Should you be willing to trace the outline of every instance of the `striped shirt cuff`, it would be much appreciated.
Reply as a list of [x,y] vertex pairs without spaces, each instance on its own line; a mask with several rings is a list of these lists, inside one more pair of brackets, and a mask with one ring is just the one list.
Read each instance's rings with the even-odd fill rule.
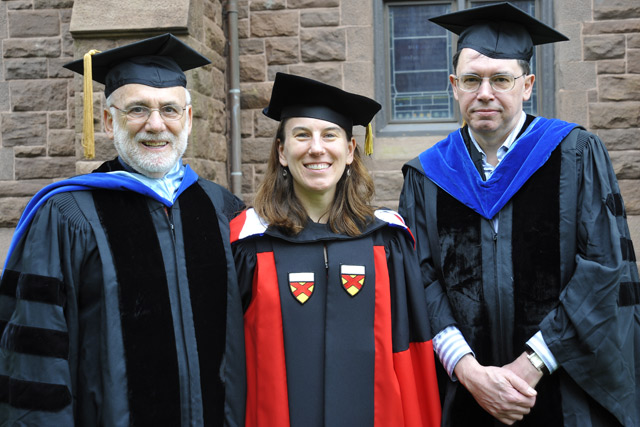
[[460,331],[456,326],[448,326],[437,334],[432,341],[434,349],[440,360],[443,366],[453,381],[457,380],[454,373],[454,369],[461,358],[465,355],[470,353],[476,357]]
[[529,339],[526,344],[531,350],[535,351],[542,360],[551,374],[559,367],[557,361],[546,344],[542,336],[541,331],[538,331],[534,336]]

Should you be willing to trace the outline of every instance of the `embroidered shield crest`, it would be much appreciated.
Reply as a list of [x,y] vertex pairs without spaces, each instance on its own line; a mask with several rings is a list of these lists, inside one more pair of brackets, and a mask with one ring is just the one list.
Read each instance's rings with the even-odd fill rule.
[[341,265],[341,278],[343,287],[352,297],[356,295],[362,288],[364,284],[365,278],[365,267],[356,265]]
[[289,273],[289,279],[290,291],[297,301],[303,304],[308,301],[312,294],[314,289],[314,273]]

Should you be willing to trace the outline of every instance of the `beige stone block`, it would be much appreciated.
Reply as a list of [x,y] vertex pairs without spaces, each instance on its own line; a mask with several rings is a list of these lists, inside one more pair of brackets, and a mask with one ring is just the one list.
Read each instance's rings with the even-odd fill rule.
[[619,184],[625,205],[626,211],[629,216],[634,215],[639,216],[634,220],[636,240],[635,238],[636,245],[640,245],[640,186],[638,186],[637,180],[632,180],[620,179]]
[[36,80],[32,81],[14,81],[10,82],[11,99],[13,111],[42,111],[63,110],[67,108],[67,82],[63,80]]
[[640,75],[640,49],[627,49],[627,72],[629,73],[636,74]]
[[[123,0],[74,0],[73,11],[69,29],[74,35],[89,34],[121,34],[126,33],[142,35],[148,33],[158,34],[164,31],[170,31],[175,34],[186,33],[189,29],[193,35],[198,33],[194,26],[200,25],[202,19],[194,19],[191,28],[189,20],[190,7],[193,3],[197,7],[198,2],[167,0],[154,0],[151,8],[149,3]],[[202,9],[200,14],[193,16],[200,18],[205,13]],[[147,36],[139,36],[138,40],[145,38]]]
[[226,43],[227,39],[225,34],[221,27],[220,27],[214,23],[205,26],[205,38],[206,44],[210,47],[220,55],[224,56],[225,54]]
[[293,71],[290,66],[286,65],[268,65],[267,70],[267,81],[272,82],[275,80],[275,77],[278,72],[280,72],[298,74]]
[[346,58],[346,35],[344,29],[303,29],[300,34],[301,52],[302,62],[308,62],[337,61],[344,61]]
[[22,11],[8,11],[9,35],[12,38],[50,37],[60,36],[60,20],[58,12],[54,10],[26,10]]
[[627,19],[631,17],[640,17],[640,4],[635,0],[595,0],[593,6],[593,15],[595,20],[616,19]]
[[402,172],[398,169],[397,171],[379,172],[372,173],[375,187],[375,194],[376,200],[394,201],[397,203],[402,188],[403,180]]
[[250,23],[249,19],[240,19],[238,22],[238,35],[239,39],[246,39],[250,37]]
[[605,60],[597,61],[597,75],[606,74],[624,74],[626,71],[626,63],[624,59],[617,60]]
[[254,125],[254,121],[253,117],[256,110],[241,110],[241,137],[244,138],[253,137]]
[[266,75],[266,69],[265,56],[261,54],[262,55],[243,55],[239,57],[240,77],[240,81],[244,83],[249,82],[264,82]]
[[558,58],[562,58],[562,62],[577,62],[583,60],[582,55],[583,50],[581,33],[582,29],[582,22],[571,21],[571,22],[555,25],[554,27],[571,40],[553,44],[555,60],[555,62],[559,64]]
[[628,151],[612,151],[609,153],[616,175],[619,179],[628,179],[635,180],[640,179],[640,151],[636,150],[632,150]]
[[596,67],[595,63],[589,62],[568,62],[558,66],[558,76],[559,86],[565,89],[575,91],[586,91],[596,87]]
[[591,13],[592,6],[591,4],[591,0],[566,0],[564,1],[557,1],[552,3],[553,7],[554,19],[553,27],[565,34],[563,30],[559,30],[559,26],[570,23],[580,23],[592,20]]
[[252,0],[250,3],[250,11],[264,11],[281,10],[286,8],[286,0]]
[[319,10],[301,11],[300,23],[302,27],[325,27],[338,26],[340,23],[340,12],[336,9],[321,9]]
[[360,62],[368,61],[373,65],[373,52],[374,48],[373,43],[373,30],[369,27],[352,27],[347,29],[347,61]]
[[267,117],[260,112],[256,112],[254,120],[254,136],[258,138],[267,138],[273,140],[275,136],[280,123],[279,122]]
[[587,94],[582,91],[559,90],[557,96],[557,110],[556,114],[558,119],[581,124],[585,126],[589,126],[589,124],[585,122],[588,117],[588,103]]
[[276,12],[262,12],[252,13],[250,18],[251,34],[254,37],[266,37],[293,36],[298,34],[299,22],[299,13],[296,11],[280,11]]
[[269,65],[278,65],[293,64],[299,62],[300,59],[299,54],[300,47],[299,46],[299,42],[297,37],[279,37],[265,40],[266,60]]
[[588,36],[584,37],[584,47],[583,52],[585,61],[594,60],[613,59],[624,58],[625,52],[625,35],[600,35],[598,36]]
[[343,67],[344,71],[344,90],[372,98],[375,98],[374,89],[374,68],[372,62],[350,62],[345,63]]
[[18,145],[27,146],[44,146],[46,143],[46,115],[39,113],[9,113],[0,115],[1,122],[0,129],[2,136],[2,147],[10,147]]
[[597,134],[605,144],[609,151],[620,150],[640,150],[640,138],[637,137],[640,135],[640,128],[630,128],[628,129],[598,129]]
[[257,163],[265,163],[268,159],[273,138],[242,138],[242,163],[252,164]]
[[590,22],[585,22],[583,25],[583,35],[589,35],[607,34],[618,33],[627,33],[640,32],[640,19],[617,19],[613,20]]
[[315,64],[301,64],[293,65],[289,67],[291,73],[299,75],[323,82],[341,88],[343,87],[342,83],[343,79],[342,72],[342,68],[339,63]]
[[17,180],[68,177],[72,176],[75,172],[75,158],[71,157],[60,157],[56,158],[44,157],[38,157],[34,158],[15,158],[15,175]]
[[270,81],[265,83],[241,83],[241,108],[246,109],[262,109],[268,105],[273,84]]
[[30,199],[29,197],[20,198],[9,197],[5,198],[0,198],[0,227],[15,227],[23,211]]
[[630,49],[640,49],[640,33],[638,34],[628,34],[627,37],[627,48]]
[[13,157],[18,158],[29,158],[45,156],[46,154],[46,146],[16,146],[13,150]]
[[640,74],[628,74],[626,75],[606,75],[598,77],[598,84],[600,101],[640,101]]
[[[287,7],[290,9],[299,9],[320,8],[335,7],[340,5],[340,0],[287,0]],[[350,1],[345,1],[348,3]]]
[[589,105],[589,112],[590,126],[595,129],[602,128],[612,129],[615,128],[623,128],[640,127],[640,117],[638,113],[640,110],[640,102],[604,102]]
[[64,130],[50,130],[48,134],[48,154],[53,157],[59,157],[61,156],[66,157],[75,155],[75,131],[70,129],[66,129]]
[[216,162],[210,160],[184,157],[184,163],[189,165],[200,177],[216,182],[221,185],[225,187],[227,186],[226,171],[223,173],[219,173],[219,169]]
[[75,175],[82,175],[91,173],[95,170],[101,165],[102,161],[88,160],[76,161],[76,171]]
[[60,38],[33,37],[35,38],[23,39],[13,39],[3,40],[2,46],[4,58],[32,58],[39,57],[56,58],[60,56],[61,52],[61,42]]
[[31,79],[40,79],[47,78],[47,58],[30,58],[26,59],[22,59],[5,59],[4,62],[5,68],[4,72],[6,80]]
[[373,23],[373,6],[374,2],[362,1],[341,1],[341,12],[342,16],[341,20],[341,24],[345,26],[358,26],[371,27]]
[[239,41],[239,55],[252,55],[261,54],[265,52],[265,46],[264,39],[243,39]]

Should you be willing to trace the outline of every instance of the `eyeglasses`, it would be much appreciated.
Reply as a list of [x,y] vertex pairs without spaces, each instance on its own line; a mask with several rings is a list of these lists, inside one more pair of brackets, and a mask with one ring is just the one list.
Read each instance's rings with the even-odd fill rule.
[[496,74],[489,77],[482,77],[475,74],[463,74],[455,78],[457,82],[457,87],[461,90],[467,92],[474,92],[479,89],[484,79],[488,79],[492,89],[498,92],[508,92],[514,88],[516,79],[525,76],[525,74],[515,77],[510,74]]
[[170,105],[165,105],[159,108],[149,108],[145,106],[138,105],[134,105],[126,109],[122,109],[112,105],[111,106],[125,115],[126,115],[128,121],[135,123],[141,123],[147,121],[153,111],[158,111],[162,118],[167,121],[175,121],[181,119],[187,106],[181,107],[177,105],[169,104]]

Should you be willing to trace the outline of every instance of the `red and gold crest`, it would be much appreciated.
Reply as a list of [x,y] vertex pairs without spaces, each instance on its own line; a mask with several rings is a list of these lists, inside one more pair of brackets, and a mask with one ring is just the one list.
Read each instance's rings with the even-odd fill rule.
[[365,280],[365,267],[356,265],[341,265],[341,278],[343,287],[351,296],[355,296],[362,288],[364,284]]
[[290,291],[297,301],[303,304],[309,300],[313,293],[314,287],[314,273],[289,273],[289,279]]

